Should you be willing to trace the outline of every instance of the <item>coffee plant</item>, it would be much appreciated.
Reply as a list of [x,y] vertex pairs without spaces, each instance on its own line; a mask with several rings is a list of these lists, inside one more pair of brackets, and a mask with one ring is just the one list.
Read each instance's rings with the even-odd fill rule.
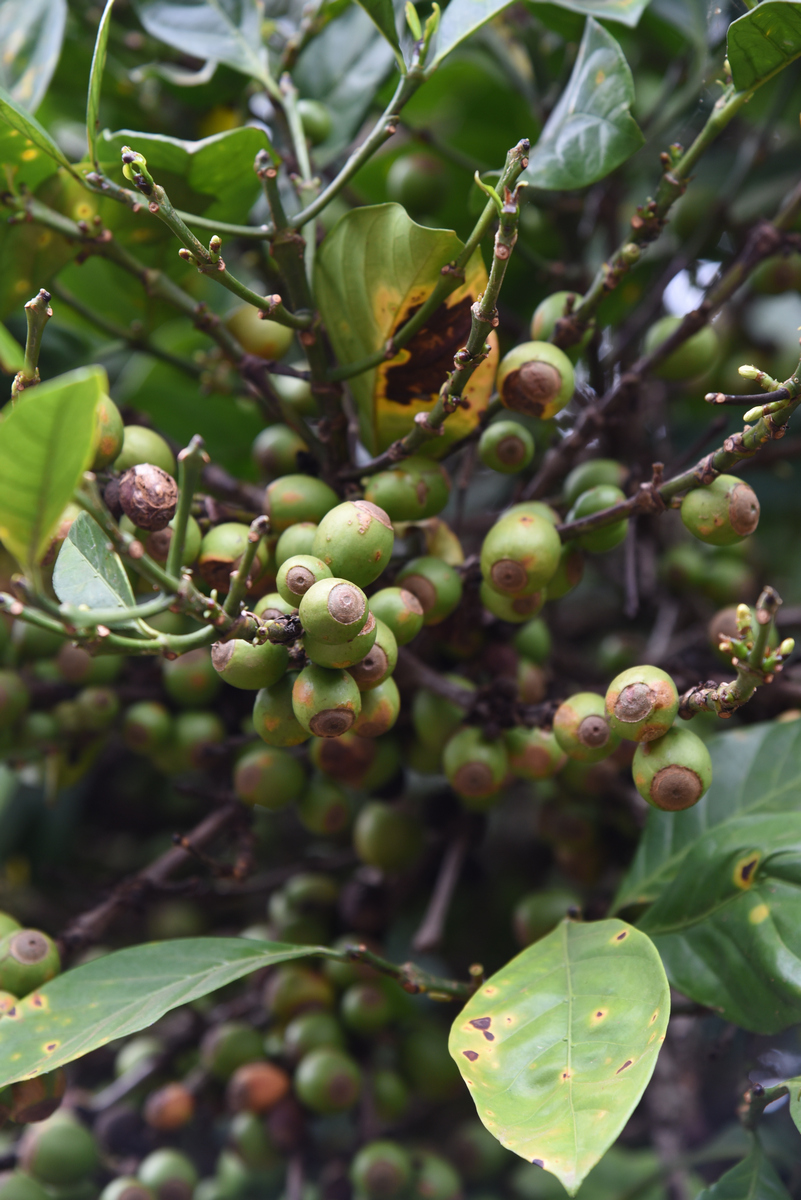
[[448,0],[106,0],[1,0],[0,18],[0,702],[0,1200],[554,1200],[783,1200],[801,1196],[801,678],[791,634],[801,623],[798,493],[801,291],[800,0]]

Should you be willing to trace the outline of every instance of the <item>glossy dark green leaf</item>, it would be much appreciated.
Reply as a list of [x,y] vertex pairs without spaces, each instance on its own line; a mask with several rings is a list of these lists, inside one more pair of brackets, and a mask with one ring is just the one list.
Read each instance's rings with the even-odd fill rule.
[[[547,0],[563,8],[584,15],[604,20],[614,21],[630,27],[636,27],[643,13],[648,6],[650,0]],[[536,14],[536,2],[533,10]]]
[[571,1196],[619,1134],[639,1100],[651,1076],[667,1029],[670,1007],[668,983],[658,953],[649,938],[623,922],[613,919],[586,924],[567,921],[524,951],[482,985],[453,1023],[449,1045],[486,1128],[508,1149],[557,1176]]
[[715,735],[708,743],[713,765],[713,784],[700,802],[692,808],[679,813],[666,813],[653,809],[649,811],[646,827],[633,862],[616,898],[615,910],[652,901],[675,876],[688,853],[707,831],[731,819],[749,813],[778,813],[796,811],[801,787],[801,727],[793,723],[782,724],[764,723]]
[[108,539],[101,528],[87,512],[81,512],[72,524],[57,557],[53,574],[53,587],[60,601],[76,607],[85,606],[91,609],[128,608],[135,606],[135,599],[128,576],[118,555],[109,545]]
[[64,167],[74,174],[74,170],[64,154],[41,124],[6,90],[0,87],[0,120],[7,126],[16,131],[29,141],[33,147],[42,152],[59,165]]
[[403,66],[403,58],[398,37],[395,11],[392,0],[358,0],[358,2],[367,13],[375,25],[392,48],[399,63]]
[[272,91],[278,91],[267,66],[267,53],[261,38],[262,10],[255,0],[136,0],[135,9],[145,29],[154,37],[195,58],[225,63],[234,69],[259,81]]
[[107,0],[99,25],[92,60],[87,97],[87,132],[89,156],[97,167],[97,142],[99,130],[99,112],[100,96],[106,59],[111,20],[111,14],[114,0]]
[[166,1013],[262,968],[320,953],[319,948],[232,938],[186,938],[158,943],[148,943],[112,953],[68,971],[24,999],[0,1022],[0,1086],[54,1069],[112,1041],[148,1027]]
[[801,56],[801,4],[792,0],[766,0],[729,25],[727,39],[727,52],[734,84],[740,90],[748,90],[760,84]]
[[108,388],[106,373],[101,367],[91,366],[81,368],[25,390],[13,405],[5,408],[0,423],[0,540],[22,565],[30,565],[41,560],[64,509],[93,457],[97,433],[95,412],[98,401]]
[[755,1138],[753,1148],[747,1157],[723,1175],[715,1184],[701,1192],[696,1200],[790,1200],[789,1194],[757,1140]]
[[24,363],[24,350],[4,325],[0,324],[0,368],[9,375],[14,374],[21,369]]
[[672,985],[690,998],[721,1013],[728,1020],[757,1033],[773,1034],[801,1020],[801,867],[801,815],[798,811],[775,815],[753,815],[737,817],[711,830],[687,853],[676,876],[637,925],[654,940]]
[[4,0],[0,7],[0,83],[18,104],[30,112],[35,112],[43,98],[58,62],[64,35],[67,12],[67,0]]
[[523,177],[531,184],[543,189],[571,189],[583,187],[607,175],[635,152],[643,144],[643,137],[630,112],[634,99],[634,87],[630,70],[618,43],[606,29],[589,16],[570,80],[531,153],[529,166]]

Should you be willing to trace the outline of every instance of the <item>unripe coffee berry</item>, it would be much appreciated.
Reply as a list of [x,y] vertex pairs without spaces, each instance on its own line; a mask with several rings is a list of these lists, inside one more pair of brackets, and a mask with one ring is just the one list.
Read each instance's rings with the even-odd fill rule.
[[173,743],[164,748],[154,756],[154,760],[159,766],[162,754],[165,760],[164,764],[167,770],[176,770],[205,769],[209,766],[211,748],[220,745],[225,739],[225,727],[216,713],[205,711],[182,712],[175,718]]
[[[692,379],[706,373],[718,359],[720,352],[720,343],[715,329],[707,325],[688,338],[654,368],[654,374],[667,381],[683,381]],[[681,317],[667,315],[651,326],[645,339],[644,348],[646,354],[651,354],[678,329],[682,321]]]
[[137,425],[127,425],[124,430],[122,448],[114,463],[114,468],[121,473],[132,467],[144,464],[153,464],[174,477],[176,473],[176,463],[173,454],[164,438],[150,428]]
[[285,530],[279,537],[275,547],[275,559],[276,567],[280,568],[286,560],[297,555],[311,555],[315,536],[318,526],[311,522],[299,522]]
[[422,829],[418,820],[410,814],[394,806],[381,801],[370,801],[361,809],[354,828],[354,848],[361,861],[384,871],[394,872],[406,869],[417,859],[421,851],[423,842]]
[[291,1084],[290,1078],[284,1070],[270,1062],[250,1062],[237,1068],[229,1080],[226,1090],[226,1103],[230,1112],[247,1111],[260,1114],[269,1111],[289,1092]]
[[382,1140],[368,1143],[355,1155],[350,1168],[350,1178],[359,1195],[367,1197],[371,1200],[393,1200],[404,1193],[412,1177],[413,1169],[411,1157],[406,1149],[394,1141]]
[[49,1200],[52,1194],[33,1178],[21,1170],[5,1171],[0,1174],[0,1200]]
[[557,741],[553,731],[518,726],[505,731],[504,738],[510,770],[517,777],[530,780],[548,779],[560,771],[567,761],[567,755]]
[[92,466],[92,471],[99,471],[109,466],[119,455],[122,449],[124,436],[124,426],[119,410],[109,396],[105,395],[99,400],[96,410],[96,417],[98,432],[98,439]]
[[443,751],[443,768],[448,781],[468,808],[483,810],[495,803],[508,772],[508,758],[502,740],[488,740],[476,726],[465,726],[450,738]]
[[57,975],[61,967],[59,954],[55,942],[41,931],[30,929],[9,932],[0,941],[0,988],[18,997],[26,996]]
[[140,1162],[137,1173],[140,1182],[152,1189],[156,1196],[156,1200],[191,1200],[198,1178],[197,1170],[192,1162],[185,1154],[171,1148],[162,1148],[152,1152]]
[[553,417],[568,404],[574,392],[574,373],[572,364],[564,352],[548,342],[528,342],[517,346],[506,354],[500,362],[496,378],[496,386],[503,405],[511,410],[544,420]]
[[347,579],[362,588],[366,587],[380,575],[389,562],[394,542],[392,523],[384,510],[367,499],[343,502],[329,511],[319,523],[312,550],[331,570],[334,575]]
[[268,360],[277,360],[283,358],[293,343],[293,332],[289,327],[259,316],[259,308],[246,302],[225,316],[225,324],[229,330],[247,352]]
[[457,608],[461,599],[463,587],[461,578],[457,571],[442,559],[432,556],[424,556],[410,560],[396,576],[397,583],[415,595],[423,610],[423,624],[428,625],[439,624]]
[[387,1025],[393,1018],[393,1006],[385,989],[377,982],[357,982],[350,986],[343,995],[340,1004],[340,1013],[344,1026],[356,1033],[372,1036]]
[[272,810],[278,810],[295,800],[301,793],[306,779],[302,764],[285,750],[275,747],[268,748],[258,747],[246,752],[238,761],[234,769],[233,782],[234,791],[240,800],[249,805],[256,805]]
[[727,546],[736,544],[754,532],[759,522],[760,508],[758,499],[750,486],[735,476],[719,475],[711,484],[688,492],[681,503],[681,519],[686,528],[701,541],[714,546]]
[[559,562],[561,547],[559,536],[552,524],[541,516],[523,512],[515,515],[502,517],[489,531],[482,544],[480,562],[482,576],[487,584],[501,594],[512,596],[528,596],[545,586],[556,571]]
[[369,613],[366,596],[358,586],[345,579],[336,577],[329,579],[324,579],[312,585],[302,597],[299,607],[299,616],[304,629],[316,641],[334,645],[348,642],[360,632],[365,624]]
[[252,456],[260,475],[265,479],[270,480],[292,473],[298,473],[300,456],[308,453],[308,446],[294,430],[281,422],[266,428],[259,433],[253,443]]
[[344,1035],[341,1025],[333,1014],[325,1012],[307,1012],[295,1017],[287,1026],[284,1032],[283,1053],[290,1062],[297,1062],[311,1050],[326,1046],[344,1048]]
[[276,684],[262,689],[257,693],[253,710],[253,720],[254,730],[262,740],[271,746],[286,747],[297,745],[309,739],[309,733],[299,722],[295,716],[292,701],[292,692],[297,673],[288,672]]
[[377,1070],[373,1073],[372,1082],[373,1098],[377,1112],[381,1120],[391,1123],[397,1122],[407,1111],[410,1101],[409,1089],[404,1081],[397,1071],[386,1068]]
[[632,768],[633,779],[639,793],[650,805],[665,811],[681,811],[696,804],[708,789],[712,780],[712,767],[710,755],[703,741],[688,728],[674,726],[658,739],[639,745],[635,753]]
[[362,692],[368,692],[384,683],[392,673],[397,665],[398,651],[397,643],[393,633],[382,621],[376,620],[376,637],[373,645],[363,658],[349,668],[349,672]]
[[297,813],[300,821],[309,832],[323,836],[334,836],[345,831],[350,825],[352,818],[352,803],[346,791],[337,783],[318,775],[309,782],[297,803]]
[[11,1085],[10,1110],[9,1116],[19,1125],[43,1121],[53,1115],[59,1107],[66,1090],[66,1074],[62,1067],[28,1080],[20,1081]]
[[309,750],[309,757],[315,767],[340,783],[362,790],[374,790],[382,787],[396,775],[400,765],[400,755],[397,743],[390,737],[374,739],[360,737],[351,731],[335,739],[314,739]]
[[353,1107],[361,1092],[361,1072],[352,1058],[342,1050],[332,1047],[322,1047],[312,1051],[303,1058],[299,1065],[294,1078],[294,1089],[299,1100],[316,1114],[327,1115],[345,1111]]
[[545,588],[523,596],[511,596],[503,595],[490,586],[486,581],[482,580],[480,587],[480,597],[482,605],[491,613],[500,619],[513,623],[523,623],[538,615],[544,604],[547,593]]
[[451,487],[450,480],[444,467],[433,460],[418,456],[410,456],[391,468],[364,479],[365,499],[381,507],[393,522],[422,520],[440,513],[448,501]]
[[451,1163],[439,1155],[424,1151],[418,1157],[417,1163],[418,1169],[410,1193],[410,1200],[461,1200],[463,1193],[462,1183],[459,1175]]
[[29,702],[29,692],[19,675],[12,671],[6,670],[0,670],[0,728],[4,729],[12,726],[23,714],[27,709]]
[[[547,296],[537,307],[532,317],[529,334],[534,341],[549,342],[558,321],[574,311],[582,302],[583,296],[574,292],[560,291]],[[567,348],[565,352],[572,363],[576,362],[592,337],[594,322],[590,322],[579,342]]]
[[568,507],[572,506],[582,494],[597,486],[609,485],[621,488],[629,473],[625,466],[613,459],[597,458],[581,463],[570,472],[566,478],[563,490],[564,500]]
[[404,645],[411,641],[420,631],[423,625],[423,609],[416,595],[404,588],[395,586],[382,589],[370,597],[370,609],[374,616],[388,626],[394,635],[398,645]]
[[577,761],[591,763],[600,761],[610,755],[619,743],[619,736],[612,731],[605,707],[604,697],[594,693],[582,692],[572,696],[561,704],[554,715],[553,730],[557,743],[568,757]]
[[279,617],[292,615],[297,612],[297,605],[289,603],[276,591],[262,596],[256,603],[252,611],[264,621],[273,620]]
[[330,135],[333,128],[333,119],[330,110],[320,101],[302,98],[297,103],[297,111],[301,121],[304,134],[311,144],[315,146],[325,141]]
[[119,479],[119,503],[124,513],[137,528],[150,531],[158,531],[166,528],[174,516],[178,498],[177,484],[170,474],[153,464],[141,464],[128,469]]
[[32,1127],[25,1133],[20,1149],[21,1165],[44,1184],[57,1187],[76,1183],[93,1172],[98,1162],[98,1154],[95,1140],[91,1132],[71,1116],[57,1114],[45,1123]]
[[299,673],[293,685],[292,702],[295,716],[304,729],[318,737],[337,737],[351,728],[361,711],[361,697],[357,684],[345,670],[331,670],[312,664]]
[[131,1176],[119,1176],[107,1185],[100,1194],[100,1200],[156,1200],[155,1193],[135,1178]]
[[364,625],[359,633],[348,642],[334,645],[318,641],[306,633],[303,638],[303,647],[308,658],[317,665],[331,669],[347,669],[360,662],[370,653],[375,643],[378,631],[378,625],[371,611]]
[[286,1021],[303,1011],[310,1009],[330,1009],[334,1003],[334,992],[330,982],[321,974],[299,964],[289,964],[279,968],[269,977],[265,990],[265,1005],[268,1013],[278,1022]]
[[518,944],[525,947],[547,935],[563,920],[570,910],[581,905],[577,894],[564,888],[549,888],[526,895],[516,905],[513,915],[513,931]]
[[[461,725],[464,719],[466,710],[459,705],[436,695],[428,689],[422,688],[415,693],[412,703],[412,722],[417,736],[425,746],[435,751],[441,751],[445,744]],[[460,675],[448,674],[445,679],[462,687],[469,692],[475,691],[475,684]]]
[[584,572],[584,553],[577,541],[571,541],[563,544],[560,553],[559,563],[555,572],[549,581],[547,587],[547,599],[552,600],[560,598],[570,592],[581,582]]
[[264,511],[270,517],[272,532],[279,533],[299,522],[319,523],[327,512],[338,504],[338,498],[334,490],[322,481],[312,476],[301,474],[284,475],[269,484],[265,492]]
[[252,1026],[242,1021],[228,1021],[212,1027],[203,1037],[200,1044],[200,1059],[203,1066],[217,1079],[228,1080],[237,1069],[243,1065],[263,1058],[262,1035]]
[[190,651],[172,660],[163,660],[162,667],[164,688],[171,700],[177,705],[188,708],[202,707],[210,703],[217,695],[220,685],[220,677],[213,666],[210,650],[204,646]]
[[81,689],[75,697],[75,703],[83,731],[90,733],[101,733],[106,731],[114,722],[119,712],[120,704],[117,693],[113,688],[96,686]]
[[400,695],[394,680],[391,676],[378,685],[368,690],[362,690],[361,698],[362,702],[361,711],[353,727],[353,732],[361,737],[368,738],[378,737],[389,731],[396,723],[400,710]]
[[638,742],[649,742],[664,735],[674,722],[678,711],[679,699],[676,687],[671,677],[664,671],[656,667],[644,665],[630,668],[618,675],[612,682],[606,694],[605,707],[613,730],[621,737]]
[[302,598],[313,584],[325,579],[332,579],[333,573],[329,567],[317,557],[310,554],[299,554],[286,559],[278,570],[276,581],[276,587],[278,592],[286,602],[298,606]]
[[[228,593],[231,573],[238,568],[249,541],[250,527],[240,522],[226,522],[211,528],[204,536],[200,548],[197,571],[207,584],[221,593]],[[267,563],[267,553],[263,541],[259,546],[250,572],[248,587],[263,572]]]
[[256,690],[274,685],[285,673],[289,664],[289,650],[285,645],[268,642],[255,644],[239,638],[224,642],[214,643],[211,648],[211,660],[213,668],[224,681],[234,687],[246,690]]
[[192,1120],[195,1112],[195,1102],[193,1094],[182,1083],[170,1083],[153,1091],[148,1097],[143,1108],[144,1121],[152,1128],[160,1132],[171,1132],[182,1128]]
[[535,448],[534,439],[529,430],[519,423],[511,420],[501,420],[489,425],[484,431],[479,441],[478,449],[480,458],[484,466],[503,474],[515,474],[526,468],[531,462],[534,456]]
[[[625,495],[620,488],[607,484],[593,487],[580,495],[568,514],[567,521],[579,520],[616,505],[625,500]],[[595,553],[606,553],[625,540],[628,529],[628,520],[624,517],[609,524],[577,535],[576,540],[582,548]]]

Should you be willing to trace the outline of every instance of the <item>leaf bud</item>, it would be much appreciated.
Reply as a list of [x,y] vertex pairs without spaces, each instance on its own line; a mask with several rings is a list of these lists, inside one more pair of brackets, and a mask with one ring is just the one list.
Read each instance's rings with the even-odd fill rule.
[[795,640],[792,638],[787,638],[782,641],[779,647],[779,654],[783,657],[788,657],[793,651],[795,647]]

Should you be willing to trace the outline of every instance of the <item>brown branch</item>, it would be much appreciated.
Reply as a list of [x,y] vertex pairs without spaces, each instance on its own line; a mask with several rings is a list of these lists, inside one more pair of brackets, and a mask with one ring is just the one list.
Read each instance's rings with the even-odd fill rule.
[[413,939],[412,945],[414,950],[420,952],[431,952],[439,946],[444,935],[444,929],[453,895],[458,882],[468,849],[469,841],[468,831],[465,829],[449,843],[445,851],[439,870],[438,876],[423,919]]

